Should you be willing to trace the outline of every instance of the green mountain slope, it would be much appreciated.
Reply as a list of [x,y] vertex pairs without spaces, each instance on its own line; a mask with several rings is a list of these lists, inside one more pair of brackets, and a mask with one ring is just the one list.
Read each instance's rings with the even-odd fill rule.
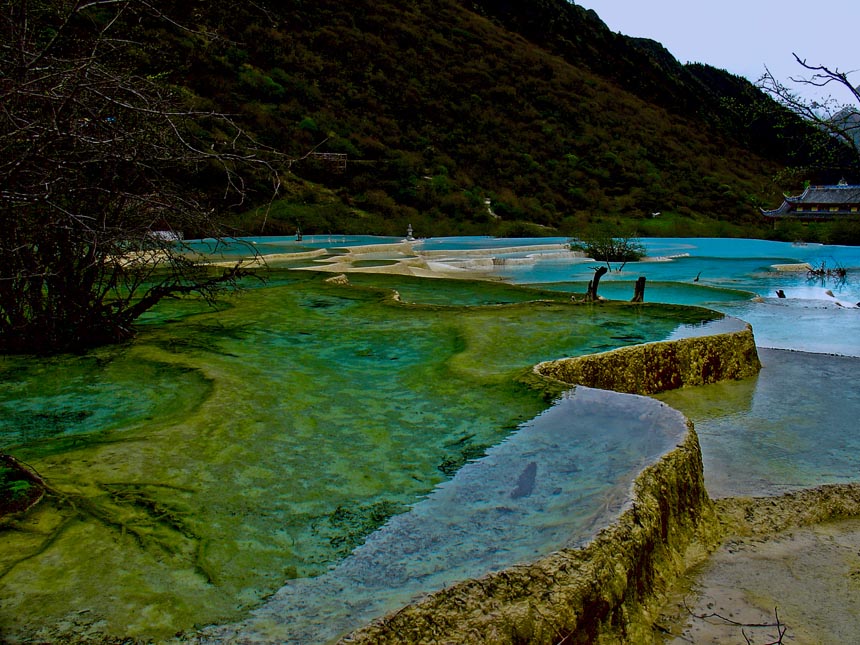
[[[613,34],[594,13],[560,0],[502,1],[413,0],[408,2],[297,0],[238,6],[217,1],[181,3],[170,9],[180,22],[220,37],[159,31],[159,50],[143,62],[151,72],[160,71],[193,92],[199,105],[233,113],[256,137],[292,158],[286,197],[265,214],[249,214],[238,220],[246,233],[289,233],[298,225],[307,230],[402,234],[408,221],[421,236],[461,233],[575,233],[590,222],[618,219],[645,223],[655,211],[749,227],[759,223],[756,205],[777,203],[782,189],[771,178],[788,163],[806,163],[805,152],[778,136],[772,121],[749,117],[769,100],[745,80],[706,66],[679,64],[660,44]],[[347,154],[345,167],[337,168],[309,152]]]

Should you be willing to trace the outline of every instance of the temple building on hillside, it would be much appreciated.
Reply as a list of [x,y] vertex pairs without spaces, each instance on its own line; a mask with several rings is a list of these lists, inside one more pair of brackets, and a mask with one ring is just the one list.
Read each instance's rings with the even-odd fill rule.
[[821,221],[846,216],[860,216],[860,185],[849,185],[843,180],[836,185],[816,186],[808,186],[801,195],[792,197],[786,196],[782,205],[774,210],[768,210],[760,209],[764,216],[775,219],[779,218],[796,219],[804,221]]

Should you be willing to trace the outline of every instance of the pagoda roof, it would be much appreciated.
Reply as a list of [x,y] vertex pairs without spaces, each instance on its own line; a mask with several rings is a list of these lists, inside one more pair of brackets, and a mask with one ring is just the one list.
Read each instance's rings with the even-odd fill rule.
[[793,196],[785,196],[783,202],[777,209],[771,210],[760,209],[763,215],[767,217],[798,217],[802,219],[828,219],[836,215],[857,215],[860,207],[860,185],[849,185],[843,181],[836,185],[812,186],[807,187],[801,195]]
[[823,204],[860,204],[860,185],[855,185],[839,184],[841,185],[817,186],[808,186],[800,196],[786,197],[785,201],[790,204],[802,204],[806,203]]

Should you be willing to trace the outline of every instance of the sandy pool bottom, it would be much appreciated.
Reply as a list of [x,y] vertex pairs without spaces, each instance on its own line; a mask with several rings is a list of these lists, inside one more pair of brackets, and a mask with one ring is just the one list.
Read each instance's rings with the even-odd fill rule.
[[721,544],[707,560],[692,567],[676,586],[655,625],[655,640],[675,645],[683,643],[769,643],[822,644],[858,642],[860,631],[860,485],[856,484],[859,433],[855,431],[860,402],[856,388],[847,387],[860,364],[858,358],[758,349],[764,367],[757,377],[712,388],[693,388],[659,397],[692,418],[702,445],[706,485],[717,504],[725,535]]
[[752,643],[819,644],[856,642],[860,627],[860,519],[854,518],[771,532],[765,530],[747,535],[732,534],[707,561],[691,570],[674,591],[658,624],[668,631],[664,642],[669,644]]

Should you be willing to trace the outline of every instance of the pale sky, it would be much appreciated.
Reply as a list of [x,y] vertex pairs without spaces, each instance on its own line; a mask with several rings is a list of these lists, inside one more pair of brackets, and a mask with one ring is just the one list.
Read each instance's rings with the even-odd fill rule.
[[[810,75],[793,59],[792,51],[812,65],[823,65],[845,72],[860,70],[860,0],[725,0],[701,2],[685,0],[575,0],[575,4],[595,10],[610,30],[632,36],[647,37],[662,43],[681,63],[700,62],[743,76],[755,83],[762,74],[766,65],[778,80],[788,83],[790,76]],[[856,87],[860,82],[860,71],[848,75]],[[843,102],[850,101],[849,97],[837,94],[834,88],[833,96]]]

